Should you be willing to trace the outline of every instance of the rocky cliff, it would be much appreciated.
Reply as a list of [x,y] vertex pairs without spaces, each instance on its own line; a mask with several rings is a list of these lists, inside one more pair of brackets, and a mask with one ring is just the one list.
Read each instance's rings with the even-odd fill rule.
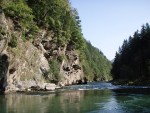
[[[56,86],[54,84],[50,84],[50,82],[61,86],[65,85],[76,84],[83,82],[84,82],[84,76],[82,68],[79,61],[79,56],[75,50],[73,49],[71,45],[59,46],[52,40],[53,34],[54,33],[43,29],[40,29],[36,35],[36,38],[35,38],[31,40],[24,40],[23,34],[22,31],[16,30],[14,20],[13,22],[10,18],[6,18],[6,17],[3,11],[1,9],[0,14],[0,90],[5,92],[12,91],[23,90],[27,90],[37,88],[46,90],[46,89],[50,90],[55,89]],[[51,70],[53,67],[50,62],[55,60],[56,58],[59,62],[58,63],[58,72],[57,73],[59,77],[59,81],[55,80],[55,76]]]

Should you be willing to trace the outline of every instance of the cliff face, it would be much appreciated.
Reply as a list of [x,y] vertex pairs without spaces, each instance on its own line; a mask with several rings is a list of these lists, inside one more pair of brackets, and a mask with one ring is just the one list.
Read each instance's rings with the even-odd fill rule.
[[59,85],[66,85],[75,84],[83,82],[83,78],[84,78],[82,67],[80,66],[79,57],[77,53],[74,49],[72,49],[71,45],[66,45],[63,47],[59,47],[51,38],[54,34],[45,30],[40,30],[37,34],[35,39],[31,40],[23,40],[23,36],[21,31],[15,30],[14,23],[11,19],[5,17],[5,15],[2,10],[1,12],[0,10],[0,90],[5,91],[11,91],[22,90],[31,89],[34,87],[38,87],[41,89],[45,89],[49,87],[52,87],[49,89],[54,89],[56,85],[50,84],[49,85],[49,81],[55,81],[53,75],[54,74],[50,71],[52,67],[49,62],[54,60],[55,58],[60,59],[59,66],[59,75],[61,75],[59,81],[55,82]]

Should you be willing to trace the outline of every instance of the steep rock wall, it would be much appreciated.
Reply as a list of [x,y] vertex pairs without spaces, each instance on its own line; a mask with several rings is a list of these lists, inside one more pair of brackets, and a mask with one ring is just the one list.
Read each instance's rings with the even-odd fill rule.
[[[83,77],[84,79],[82,68],[80,65],[79,58],[78,54],[76,54],[75,50],[69,50],[67,45],[64,47],[60,47],[55,43],[52,40],[52,35],[54,34],[45,30],[40,30],[34,41],[31,41],[23,40],[22,32],[14,30],[14,25],[12,20],[8,18],[6,18],[3,12],[4,11],[0,11],[0,90],[3,91],[7,92],[11,91],[24,90],[30,89],[37,86],[43,89],[45,89],[47,84],[47,87],[53,87],[49,89],[55,89],[55,85],[51,85],[45,76],[47,73],[50,78],[52,74],[48,73],[49,71],[50,68],[49,61],[61,55],[67,56],[67,60],[63,58],[60,66],[60,70],[61,80],[57,83],[62,86],[66,85],[75,84],[83,82]],[[14,36],[15,37],[17,38],[17,45],[18,46],[14,47],[9,46],[9,44]]]

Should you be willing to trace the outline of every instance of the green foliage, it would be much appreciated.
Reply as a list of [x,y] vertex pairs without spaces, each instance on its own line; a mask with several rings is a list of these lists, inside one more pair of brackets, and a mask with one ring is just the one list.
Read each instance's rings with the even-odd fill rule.
[[52,74],[52,77],[53,81],[57,83],[61,78],[59,71],[60,72],[59,68],[60,70],[60,63],[55,59],[56,60],[52,60],[49,62],[50,68],[50,74]]
[[29,7],[28,6],[24,0],[8,0],[10,1],[6,0],[7,1],[3,0],[2,1],[2,5],[3,3],[2,7],[6,15],[7,16],[11,18],[13,20],[15,27],[16,30],[20,30],[21,28],[21,31],[26,33],[26,37],[30,35],[30,37],[27,38],[31,38],[32,37],[31,35],[33,35],[38,32],[38,28],[33,19],[34,19],[34,15],[32,13],[32,9]]
[[72,23],[70,24],[72,24],[70,28],[71,30],[71,35],[70,42],[68,42],[72,45],[74,45],[74,48],[77,49],[83,50],[84,49],[86,44],[85,43],[85,39],[84,41],[83,35],[81,31],[81,27],[80,22],[82,21],[80,21],[78,13],[76,9],[73,9],[72,12],[73,20],[72,18]]
[[17,2],[11,2],[5,6],[4,11],[7,16],[11,17],[15,20],[18,20],[19,21],[21,25],[19,26],[23,27],[22,26],[26,28],[30,27],[30,25],[33,20],[34,16],[32,15],[32,11],[23,1],[19,1]]
[[72,11],[69,3],[68,0],[50,0],[52,1],[46,0],[39,1],[35,0],[28,0],[27,3],[32,10],[35,17],[35,20],[38,25],[39,26],[45,28],[49,30],[52,30],[55,34],[53,38],[53,40],[61,46],[63,46],[68,43],[73,44],[75,49],[79,49],[83,48],[85,44],[84,43],[83,37],[81,32],[81,28],[79,17],[76,9],[73,10]]
[[149,66],[150,54],[150,27],[148,23],[145,25],[143,25],[141,31],[136,31],[133,36],[134,37],[129,37],[129,39],[124,41],[122,46],[116,54],[115,59],[113,63],[113,67],[112,72],[114,79],[128,79],[132,80],[140,78],[148,78],[150,77],[150,73],[149,69],[150,65]]
[[63,60],[66,59],[65,55],[59,55],[57,59],[61,64]]
[[17,37],[13,34],[11,39],[9,43],[8,44],[9,46],[13,48],[16,47],[17,47]]
[[103,54],[103,53],[96,48],[92,46],[90,42],[86,42],[86,47],[84,52],[83,50],[84,54],[84,60],[82,61],[84,72],[88,79],[92,81],[93,80],[108,80],[112,77],[109,76],[111,76],[110,74],[111,66],[111,62],[107,60],[107,59]]
[[55,27],[55,20],[51,17],[50,16],[48,20],[49,24],[48,22],[50,28],[54,29]]
[[72,19],[69,13],[71,13],[70,6],[68,2],[68,0],[44,0],[40,1],[34,0],[28,0],[27,2],[30,7],[32,8],[34,16],[35,16],[35,20],[38,25],[39,26],[45,28],[49,30],[54,30],[52,31],[56,34],[55,35],[54,37],[56,41],[59,45],[63,45],[66,44],[70,37],[71,36],[66,33],[63,32],[68,32],[69,34],[70,26],[70,20],[68,19]]
[[75,28],[72,33],[71,36],[70,44],[75,46],[73,47],[76,49],[83,49],[85,46],[85,42],[83,36],[82,38],[81,30],[80,32],[78,28]]

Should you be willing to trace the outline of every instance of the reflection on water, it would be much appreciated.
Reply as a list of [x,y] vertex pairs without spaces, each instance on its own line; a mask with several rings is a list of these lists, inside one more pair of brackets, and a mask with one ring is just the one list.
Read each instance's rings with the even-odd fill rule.
[[92,111],[99,108],[96,104],[102,101],[103,102],[107,101],[110,99],[111,91],[107,90],[101,91],[96,90],[90,91],[91,90],[85,91],[81,91],[77,90],[79,91],[67,91],[59,93],[51,94],[45,94],[47,95],[41,94],[37,95],[29,94],[17,94],[1,95],[0,98],[0,113],[86,113],[90,111]]
[[[0,95],[0,113],[143,113],[150,113],[150,107],[149,109],[150,103],[150,95],[148,94],[142,93],[138,93],[137,90],[133,92],[131,90],[133,89],[123,89],[112,89],[114,88],[106,89],[91,90],[93,89],[88,90],[72,90],[72,86],[71,88],[63,91],[61,91],[54,93],[43,93],[45,92],[37,93],[29,93],[27,94],[17,93],[6,95]],[[106,84],[106,86],[109,86],[111,84]],[[97,86],[99,84],[96,84],[96,88]],[[146,88],[145,90],[142,92],[145,92]],[[101,83],[100,86],[101,88]]]
[[3,109],[0,109],[0,113],[44,113],[45,111],[45,107],[47,107],[48,103],[48,99],[49,101],[52,97],[53,98],[54,95],[50,95],[46,97],[44,97],[36,95],[32,95],[18,94],[8,94],[10,95],[0,96],[0,102],[3,107]]

